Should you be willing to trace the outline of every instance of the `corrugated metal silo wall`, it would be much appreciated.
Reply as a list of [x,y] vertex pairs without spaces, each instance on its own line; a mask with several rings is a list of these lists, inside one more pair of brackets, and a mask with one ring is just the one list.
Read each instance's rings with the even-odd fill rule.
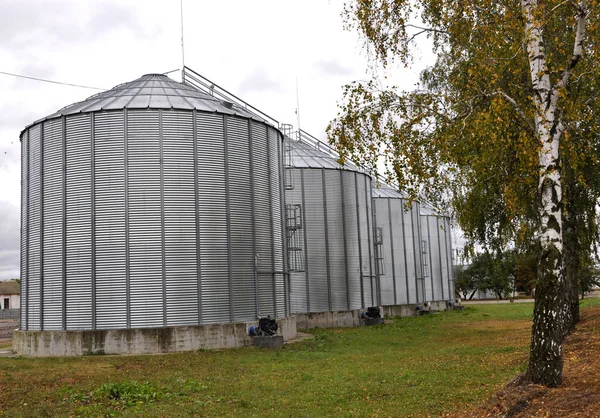
[[419,217],[419,205],[414,201],[409,211],[406,200],[399,198],[378,197],[373,199],[377,224],[382,230],[382,251],[384,270],[380,278],[382,293],[381,305],[394,305],[416,303],[423,301],[422,296],[418,290],[423,280],[423,275],[421,263],[421,257]]
[[29,282],[27,279],[29,270],[29,244],[28,240],[29,236],[29,190],[28,188],[30,179],[29,168],[29,133],[22,134],[21,143],[21,211],[20,252],[20,285],[21,295],[20,324],[27,324],[28,315],[27,304],[22,302],[28,298]]
[[446,257],[445,258],[446,267],[448,272],[448,291],[449,289],[448,298],[449,300],[453,300],[455,297],[455,287],[454,283],[455,279],[454,274],[453,258],[452,235],[450,219],[446,217],[441,218],[443,223],[444,233],[444,242],[445,246],[444,248]]
[[421,215],[421,227],[423,239],[427,242],[427,262],[429,266],[429,277],[425,278],[426,300],[433,301],[452,300],[454,296],[453,283],[453,277],[451,257],[451,236],[450,225],[447,218],[430,215]]
[[374,259],[371,196],[371,180],[369,176],[351,171],[319,168],[293,168],[294,189],[286,192],[286,204],[301,204],[303,208],[303,231],[305,242],[305,271],[291,273],[291,295],[292,312],[318,312],[357,309],[378,304],[378,290]]
[[[28,199],[29,205],[28,236],[28,276],[27,285],[28,289],[27,293],[29,305],[27,311],[28,314],[27,319],[32,326],[38,328],[40,327],[40,311],[41,307],[40,292],[41,291],[39,278],[41,273],[41,232],[42,226],[41,211],[42,199],[41,180],[42,174],[40,136],[41,138],[41,126],[34,126],[29,133],[29,182],[28,187],[29,195]],[[38,280],[29,280],[29,277],[38,278]]]
[[232,116],[186,111],[149,109],[99,112],[75,115],[45,121],[28,128],[22,136],[22,320],[21,329],[99,329],[168,326],[253,320],[259,315],[283,316],[289,313],[285,276],[283,228],[281,134],[262,123]]

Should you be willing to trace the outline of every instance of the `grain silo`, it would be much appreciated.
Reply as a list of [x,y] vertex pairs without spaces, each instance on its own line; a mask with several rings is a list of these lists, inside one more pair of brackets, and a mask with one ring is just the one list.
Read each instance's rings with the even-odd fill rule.
[[452,244],[450,219],[437,213],[431,205],[427,204],[421,204],[420,210],[421,226],[421,234],[423,242],[423,258],[426,271],[425,278],[425,297],[427,301],[453,301],[455,292],[454,285],[454,279],[452,261]]
[[415,304],[424,302],[426,264],[424,265],[419,212],[420,208],[420,202],[411,202],[403,194],[386,185],[381,185],[373,190],[373,203],[377,225],[381,232],[381,247],[382,268],[380,272],[381,294],[381,305],[396,305]]
[[160,74],[149,74],[72,105],[30,125],[22,133],[22,204],[21,267],[22,293],[21,330],[94,330],[184,326],[249,321],[268,315],[280,318],[288,315],[283,203],[282,134],[278,129],[243,108]]
[[291,308],[293,313],[303,313],[354,310],[379,305],[379,289],[376,263],[371,195],[372,179],[369,175],[352,164],[340,165],[333,150],[302,130],[296,139],[285,138],[291,150],[290,186],[286,192],[286,202],[289,208],[296,208],[300,218],[297,223],[302,226],[294,232],[303,235],[304,249],[302,253],[303,271],[291,271]]

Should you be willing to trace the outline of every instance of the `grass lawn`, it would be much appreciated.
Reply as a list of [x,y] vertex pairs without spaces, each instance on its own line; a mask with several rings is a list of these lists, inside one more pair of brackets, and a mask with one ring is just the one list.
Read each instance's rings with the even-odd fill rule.
[[[435,416],[482,402],[526,367],[533,304],[471,305],[463,311],[440,312],[432,316],[393,319],[393,323],[374,327],[312,331],[313,339],[274,350],[247,348],[149,356],[93,356],[73,358],[0,358],[0,416],[197,416],[368,417]],[[598,297],[583,303],[600,305]]]

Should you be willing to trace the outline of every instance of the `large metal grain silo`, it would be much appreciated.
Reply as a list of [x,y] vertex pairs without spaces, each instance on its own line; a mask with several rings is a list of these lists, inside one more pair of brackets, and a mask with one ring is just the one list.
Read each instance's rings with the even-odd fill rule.
[[22,133],[22,200],[21,275],[22,291],[21,330],[84,330],[180,326],[248,321],[264,315],[284,317],[289,311],[285,278],[282,163],[282,134],[274,127],[244,109],[159,74],[149,74],[69,106],[27,127]]
[[420,208],[421,228],[421,234],[423,242],[423,258],[426,271],[425,284],[425,297],[427,301],[454,301],[454,281],[452,261],[452,249],[451,226],[449,218],[438,214],[429,204],[422,204]]
[[381,305],[392,305],[415,304],[425,301],[425,271],[422,249],[422,241],[419,212],[420,208],[419,202],[413,202],[410,206],[408,199],[403,195],[389,186],[383,185],[373,189],[373,204],[381,239],[380,249],[383,267],[380,272],[381,298]]
[[300,313],[354,310],[379,304],[379,290],[376,266],[371,199],[372,180],[370,176],[353,165],[340,166],[333,152],[325,145],[302,131],[299,140],[286,139],[291,150],[289,186],[286,192],[287,207],[300,207],[302,227],[295,232],[303,234],[304,250],[303,271],[291,271],[291,304],[292,312]]

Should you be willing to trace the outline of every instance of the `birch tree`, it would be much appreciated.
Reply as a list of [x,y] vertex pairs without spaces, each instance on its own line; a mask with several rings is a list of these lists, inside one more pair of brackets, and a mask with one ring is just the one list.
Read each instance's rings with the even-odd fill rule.
[[[591,87],[600,76],[598,0],[568,1],[507,0],[474,2],[463,0],[361,0],[347,3],[343,15],[348,28],[360,32],[374,61],[386,67],[395,63],[410,64],[413,41],[422,34],[431,37],[438,58],[435,66],[422,74],[420,90],[402,92],[373,80],[346,86],[339,115],[328,127],[330,141],[339,149],[342,160],[348,158],[377,170],[377,160],[386,162],[387,174],[414,197],[424,193],[437,200],[444,196],[445,190],[452,190],[452,202],[461,224],[474,240],[487,241],[535,235],[540,249],[528,376],[532,381],[549,386],[560,386],[562,371],[562,341],[566,327],[573,319],[564,297],[565,293],[563,167],[565,157],[573,171],[575,188],[585,184],[584,166],[597,170],[597,154],[581,155],[572,152],[574,138],[580,138],[581,147],[597,150],[598,132],[595,127],[578,136],[580,126],[599,116],[598,92]],[[582,102],[586,88],[591,99]]]

